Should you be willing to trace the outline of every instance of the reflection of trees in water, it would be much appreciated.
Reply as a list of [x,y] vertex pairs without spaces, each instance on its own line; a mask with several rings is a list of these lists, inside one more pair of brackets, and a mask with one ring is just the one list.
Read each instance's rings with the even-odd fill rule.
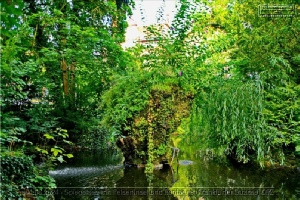
[[[180,165],[173,165],[175,181],[171,189],[175,189],[179,187],[188,188],[191,193],[190,199],[197,199],[201,198],[208,199],[243,199],[255,199],[259,198],[266,199],[274,199],[278,198],[289,199],[295,198],[296,191],[300,189],[299,177],[299,173],[292,174],[285,169],[285,170],[264,171],[259,168],[254,168],[254,166],[245,166],[229,164],[225,165],[221,165],[212,161],[203,160],[196,157],[184,155],[184,158],[191,158],[195,164],[186,166]],[[223,191],[231,191],[233,195],[227,196],[208,195],[204,193],[216,191],[220,192]],[[254,193],[259,191],[259,195],[243,195],[240,193],[247,191],[248,189]],[[273,195],[269,197],[266,193],[266,191],[270,191]],[[178,199],[182,199],[184,197],[175,195]]]
[[[191,159],[194,163],[190,165],[178,165],[175,162],[172,167],[159,170],[154,170],[152,174],[146,175],[143,168],[124,168],[118,157],[110,154],[101,155],[99,152],[93,152],[86,153],[78,152],[74,159],[67,163],[61,169],[70,168],[86,168],[88,169],[101,168],[101,171],[95,171],[95,173],[84,173],[84,171],[79,171],[82,175],[77,174],[72,177],[64,177],[64,179],[58,180],[58,187],[87,187],[96,188],[96,190],[106,189],[110,191],[112,195],[108,196],[94,196],[94,198],[107,199],[175,199],[197,199],[201,198],[208,199],[224,199],[226,198],[209,195],[202,195],[198,193],[190,193],[190,195],[176,195],[176,192],[185,190],[190,191],[199,191],[199,187],[203,191],[208,188],[211,192],[218,187],[220,192],[222,188],[236,192],[241,191],[241,187],[274,187],[274,196],[258,196],[262,199],[291,199],[295,196],[297,188],[300,189],[299,177],[299,173],[292,173],[284,169],[279,169],[272,171],[263,171],[259,168],[255,169],[251,166],[231,165],[221,165],[212,161],[203,160],[195,155],[189,156],[185,151],[180,157],[180,159]],[[248,199],[257,199],[257,196],[237,196],[234,195],[225,197],[228,199]],[[122,192],[121,190],[130,192],[134,190],[140,191],[140,195],[117,195],[116,191]],[[92,199],[91,196],[83,197],[72,196],[68,199]],[[146,195],[151,192],[154,194],[161,191],[162,195]],[[120,168],[113,168],[117,166]]]
[[179,180],[178,173],[178,166],[180,165],[176,165],[176,167],[172,167],[171,165],[170,169],[172,174],[172,185],[178,181]]
[[124,193],[128,192],[130,194],[130,192],[138,195],[124,195],[117,196],[117,198],[128,199],[156,199],[176,199],[172,194],[171,196],[168,188],[172,185],[172,174],[170,170],[171,169],[154,170],[153,174],[148,174],[144,173],[144,168],[125,168],[123,177],[119,179],[116,183],[116,188],[120,191]]

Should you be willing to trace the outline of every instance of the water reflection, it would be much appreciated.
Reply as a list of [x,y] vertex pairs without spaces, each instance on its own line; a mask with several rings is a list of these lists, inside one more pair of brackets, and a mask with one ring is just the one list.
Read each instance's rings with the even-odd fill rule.
[[260,169],[255,169],[250,166],[244,166],[229,164],[226,165],[213,162],[205,157],[198,157],[194,154],[187,152],[183,152],[179,157],[179,159],[189,159],[195,162],[191,165],[178,165],[177,173],[178,179],[174,184],[171,189],[178,190],[178,188],[182,188],[184,195],[174,195],[179,199],[207,199],[211,200],[218,199],[232,199],[236,200],[245,199],[300,199],[300,176],[299,172],[293,172],[285,170],[280,170],[264,171]]
[[75,158],[70,162],[59,166],[56,170],[49,172],[56,180],[59,188],[56,194],[56,199],[161,199],[195,199],[199,200],[206,199],[212,200],[219,199],[299,199],[300,185],[299,180],[299,173],[295,172],[293,173],[283,170],[275,170],[266,172],[259,169],[255,169],[245,166],[239,166],[219,164],[183,151],[178,160],[182,160],[185,162],[173,163],[173,168],[159,170],[155,170],[152,176],[144,174],[144,169],[140,168],[124,168],[122,164],[122,158],[119,154],[82,152],[75,153]]
[[143,168],[124,168],[122,164],[122,157],[118,154],[103,153],[77,152],[74,159],[70,162],[59,166],[56,170],[50,171],[50,175],[55,178],[58,188],[55,194],[55,199],[73,199],[77,200],[88,199],[156,199],[177,199],[170,193],[169,188],[172,184],[172,174],[170,170],[157,170],[151,175],[146,175]]

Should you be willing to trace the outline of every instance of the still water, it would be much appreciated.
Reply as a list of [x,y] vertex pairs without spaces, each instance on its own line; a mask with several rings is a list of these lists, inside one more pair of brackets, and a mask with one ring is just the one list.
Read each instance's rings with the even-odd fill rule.
[[255,200],[270,199],[295,199],[300,200],[300,172],[289,172],[285,170],[274,170],[264,171],[245,166],[237,166],[226,164],[219,164],[197,154],[181,153],[178,164],[173,162],[172,168],[157,170],[151,176],[144,173],[144,169],[140,168],[124,168],[122,164],[122,157],[119,153],[113,152],[83,152],[73,152],[75,157],[69,161],[57,167],[57,169],[50,171],[50,175],[54,177],[57,183],[58,188],[55,192],[55,199],[77,199],[79,200],[86,199],[191,199],[203,200],[226,199],[251,199]]

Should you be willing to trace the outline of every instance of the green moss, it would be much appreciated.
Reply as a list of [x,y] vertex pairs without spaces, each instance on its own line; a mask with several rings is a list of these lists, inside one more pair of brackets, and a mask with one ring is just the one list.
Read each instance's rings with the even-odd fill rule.
[[[144,164],[148,163],[148,171],[151,171],[151,163],[158,163],[162,160],[172,144],[170,142],[170,137],[177,129],[180,124],[182,119],[189,116],[192,95],[186,92],[177,84],[178,80],[167,80],[168,84],[162,84],[166,82],[164,81],[160,84],[155,84],[149,80],[147,81],[143,79],[150,76],[144,76],[144,78],[139,78],[134,83],[139,89],[129,86],[125,89],[124,83],[117,84],[114,88],[105,95],[103,100],[107,101],[106,108],[107,111],[112,111],[104,116],[105,123],[116,130],[111,130],[119,133],[115,136],[119,142],[117,142],[118,146],[122,149],[126,161],[134,162],[136,164]],[[125,146],[122,141],[126,138],[130,138],[133,144]],[[118,96],[118,101],[114,100],[117,91],[122,91],[123,96]],[[140,86],[142,81],[147,87],[143,88]],[[145,103],[144,105],[138,105],[141,101]],[[170,79],[169,77],[164,80]]]

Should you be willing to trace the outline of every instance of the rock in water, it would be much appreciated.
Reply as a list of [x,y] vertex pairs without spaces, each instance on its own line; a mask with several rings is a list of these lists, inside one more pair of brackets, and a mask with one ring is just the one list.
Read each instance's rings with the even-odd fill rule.
[[193,161],[187,160],[180,160],[179,163],[181,165],[189,165],[193,164]]

